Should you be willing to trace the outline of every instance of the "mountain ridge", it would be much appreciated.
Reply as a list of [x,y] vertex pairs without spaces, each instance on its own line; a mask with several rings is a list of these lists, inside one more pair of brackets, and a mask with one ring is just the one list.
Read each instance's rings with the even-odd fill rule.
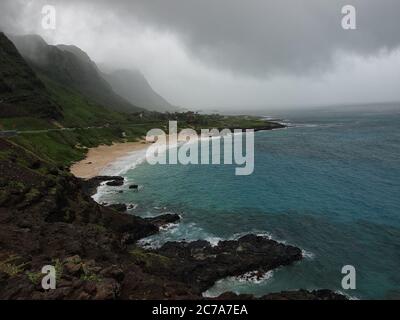
[[144,109],[133,105],[114,92],[110,84],[102,77],[100,72],[96,65],[85,52],[75,46],[61,45],[53,46],[46,43],[40,36],[34,35],[24,35],[20,36],[11,36],[11,39],[20,53],[36,71],[65,86],[76,90],[90,98],[96,102],[111,110],[129,113],[141,112]]
[[52,119],[58,119],[62,118],[62,108],[53,101],[47,91],[43,83],[24,59],[15,46],[4,33],[0,32],[0,116],[5,117],[21,117],[33,115],[37,117]]
[[138,70],[119,69],[109,72],[103,72],[105,78],[112,87],[115,92],[133,104],[144,108],[151,111],[165,112],[168,111],[176,111],[179,109],[172,105],[152,88],[145,76]]

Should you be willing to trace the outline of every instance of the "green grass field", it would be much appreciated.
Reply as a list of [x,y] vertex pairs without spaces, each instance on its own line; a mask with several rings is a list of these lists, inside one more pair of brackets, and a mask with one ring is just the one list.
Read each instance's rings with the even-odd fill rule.
[[98,104],[76,91],[65,87],[50,80],[41,74],[40,79],[44,83],[53,103],[61,107],[63,117],[55,121],[48,120],[38,117],[24,117],[0,118],[0,130],[18,130],[20,134],[9,139],[46,160],[57,165],[67,166],[84,158],[89,148],[104,144],[110,145],[114,142],[135,141],[146,135],[150,129],[159,128],[167,132],[168,120],[177,120],[179,129],[190,128],[197,130],[209,128],[254,128],[266,126],[267,122],[256,117],[240,116],[203,115],[191,112],[166,114],[148,112],[143,114],[125,114],[109,110]]

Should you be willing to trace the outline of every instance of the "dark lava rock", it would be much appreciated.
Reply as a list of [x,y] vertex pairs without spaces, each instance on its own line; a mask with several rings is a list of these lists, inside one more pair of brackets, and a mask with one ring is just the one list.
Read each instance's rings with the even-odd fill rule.
[[[49,174],[52,165],[42,159],[41,170],[32,170],[26,165],[40,159],[17,145],[0,138],[0,151],[5,151],[0,159],[1,194],[0,201],[0,266],[0,300],[7,299],[202,299],[202,293],[220,279],[230,276],[239,276],[251,271],[263,272],[298,261],[302,257],[300,249],[253,235],[245,236],[237,240],[222,241],[214,248],[208,241],[182,242],[170,242],[155,250],[147,250],[136,245],[137,241],[157,233],[161,224],[177,222],[179,215],[166,215],[148,220],[128,214],[123,214],[97,203],[89,196],[101,181],[123,180],[123,177],[97,177],[88,182],[75,178],[60,167],[58,176]],[[336,295],[330,291],[313,292],[299,291],[265,296],[264,299],[337,299]],[[45,265],[54,265],[58,271],[57,289],[45,291],[40,287],[41,269]],[[53,181],[51,189],[47,187],[46,179]],[[7,158],[7,154],[15,155]]]
[[145,220],[157,226],[157,227],[161,227],[167,224],[174,223],[180,220],[180,216],[177,214],[165,214],[163,215],[158,216],[151,218],[146,218]]
[[37,160],[33,161],[33,162],[29,164],[29,168],[30,168],[34,170],[39,169],[41,166],[41,162],[38,160]]
[[126,204],[112,204],[107,206],[109,207],[107,208],[111,208],[113,210],[120,212],[125,212],[127,211],[127,207]]
[[277,293],[273,293],[265,295],[259,298],[255,298],[252,294],[240,294],[238,295],[232,292],[228,292],[221,295],[214,299],[219,300],[250,300],[254,299],[261,300],[348,300],[346,296],[334,292],[330,290],[319,290],[309,291],[301,289],[296,291],[285,291]]
[[[268,121],[265,125],[257,127],[249,127],[235,128],[233,127],[228,129],[232,131],[236,130],[240,130],[243,132],[244,132],[249,129],[251,129],[255,131],[253,132],[263,131],[267,131],[271,130],[287,128],[287,126],[281,123],[277,122],[272,122]],[[219,128],[219,130],[223,130],[225,128]]]
[[290,291],[286,291],[278,293],[271,293],[260,298],[263,300],[348,300],[346,296],[333,292],[334,291],[323,289],[325,290],[315,290],[310,292],[306,290]]
[[258,270],[262,272],[266,272],[280,266],[285,266],[302,259],[302,253],[300,249],[295,247],[286,245],[255,235],[247,235],[237,240],[220,241],[218,245],[213,247],[209,242],[201,240],[189,243],[181,242],[168,242],[160,248],[153,251],[159,254],[173,259],[176,263],[171,266],[170,271],[177,279],[188,284],[197,292],[202,292],[209,288],[218,280],[230,276],[238,276],[250,271]]
[[129,186],[129,190],[130,189],[138,190],[139,186],[135,184],[133,184]]
[[119,185],[123,185],[124,181],[124,178],[120,176],[99,176],[86,180],[81,180],[82,186],[83,191],[88,195],[91,196],[95,194],[99,185],[103,182],[106,181],[113,182]]
[[124,180],[114,180],[106,182],[106,185],[111,186],[122,186],[124,184]]

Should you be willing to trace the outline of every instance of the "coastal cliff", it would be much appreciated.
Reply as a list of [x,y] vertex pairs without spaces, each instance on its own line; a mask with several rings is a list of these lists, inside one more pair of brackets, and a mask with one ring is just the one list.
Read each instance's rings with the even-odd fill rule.
[[[192,112],[172,113],[141,112],[136,114],[112,112],[98,103],[115,99],[89,62],[82,61],[83,56],[41,44],[50,64],[60,57],[73,72],[73,80],[85,79],[85,93],[70,87],[65,89],[65,74],[60,68],[41,65],[31,59],[27,62],[4,34],[0,32],[0,134],[8,139],[0,139],[0,299],[202,299],[202,293],[220,279],[231,276],[239,276],[251,270],[261,274],[277,267],[291,264],[302,259],[301,250],[261,237],[249,235],[234,241],[222,241],[214,247],[206,241],[184,242],[171,242],[155,250],[147,250],[137,245],[138,240],[156,234],[163,225],[179,220],[178,215],[167,215],[146,219],[124,213],[126,205],[104,207],[90,198],[100,181],[104,181],[116,185],[123,183],[122,177],[99,177],[87,182],[72,176],[68,168],[72,163],[84,158],[89,148],[116,142],[137,141],[151,129],[157,127],[164,128],[168,120],[179,121],[181,126],[198,130],[204,128],[252,128],[257,131],[283,128],[283,125],[254,117],[242,116],[204,115]],[[329,291],[299,291],[266,296],[265,299],[334,299],[343,297]],[[46,264],[56,268],[56,289],[46,291],[41,287],[42,269]],[[255,297],[226,293],[221,299],[239,299]],[[22,41],[36,38],[19,38],[19,48],[24,47]],[[107,97],[101,95],[108,92]]]
[[[300,260],[302,256],[300,249],[250,234],[235,241],[223,241],[214,247],[206,241],[187,242],[171,242],[158,249],[147,250],[137,245],[135,241],[156,233],[163,224],[178,220],[178,216],[163,216],[147,220],[102,206],[93,201],[89,195],[95,188],[72,176],[63,168],[52,165],[11,142],[0,139],[0,171],[1,175],[0,214],[0,299],[202,299],[202,293],[219,279],[230,276],[237,276],[256,269],[261,273]],[[285,293],[265,296],[264,299],[334,299],[343,297],[330,292],[315,292],[299,291],[295,293]],[[54,265],[57,271],[57,286],[55,290],[43,290],[40,283],[42,278],[41,269],[45,265]],[[237,296],[232,293],[226,293],[220,299],[253,298],[252,296]],[[104,177],[97,182],[108,178]]]

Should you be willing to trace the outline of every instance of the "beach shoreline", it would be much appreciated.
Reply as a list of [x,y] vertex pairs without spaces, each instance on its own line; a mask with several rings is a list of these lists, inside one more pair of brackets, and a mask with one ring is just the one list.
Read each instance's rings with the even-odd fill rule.
[[111,145],[101,145],[90,149],[84,159],[73,164],[70,168],[70,172],[76,177],[84,179],[90,179],[102,174],[103,170],[115,163],[117,160],[126,156],[130,153],[144,150],[152,144],[143,140],[133,142],[114,143]]
[[[128,159],[132,163],[142,158],[143,155],[139,154],[147,150],[153,143],[154,139],[148,137],[149,140],[142,139],[134,142],[128,142],[114,143],[111,145],[100,145],[94,148],[90,148],[84,159],[75,163],[70,167],[70,171],[75,177],[87,180],[102,175],[119,175],[120,171],[124,171],[126,166],[121,160]],[[171,143],[170,140],[171,136],[167,134],[165,138],[165,150],[171,147],[177,147],[177,142],[182,144],[185,140],[177,136],[177,141]],[[138,153],[134,158],[129,156],[134,153]]]
[[[84,159],[75,163],[70,167],[70,171],[75,177],[87,180],[101,175],[110,175],[110,173],[108,172],[104,172],[107,168],[111,168],[117,164],[120,166],[119,160],[123,159],[130,155],[131,153],[145,151],[153,142],[143,139],[133,142],[126,142],[114,143],[111,145],[100,145],[94,148],[90,148]],[[176,146],[176,143],[183,143],[187,140],[177,136],[177,140],[170,145],[169,139],[172,137],[168,134],[166,135],[165,146],[166,150],[171,147]],[[254,132],[261,131],[268,131],[277,129],[287,128],[283,125],[278,128],[268,128],[264,127],[260,128],[253,128]],[[206,138],[219,138],[222,136],[214,136],[200,137],[196,136],[199,140]],[[247,129],[241,129],[243,133]],[[115,171],[111,175],[115,175]]]

